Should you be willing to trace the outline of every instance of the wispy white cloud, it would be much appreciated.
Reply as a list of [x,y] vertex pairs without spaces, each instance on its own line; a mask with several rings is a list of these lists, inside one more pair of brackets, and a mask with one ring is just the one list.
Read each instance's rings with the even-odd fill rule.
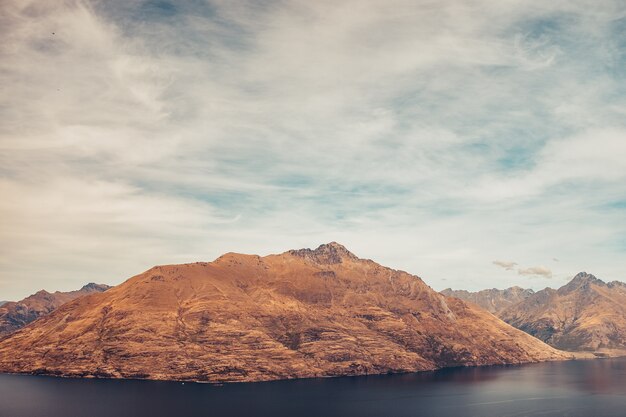
[[521,275],[535,276],[539,276],[547,278],[552,278],[552,271],[548,268],[544,266],[538,266],[536,267],[532,267],[528,268],[518,269],[518,274]]
[[491,262],[495,265],[505,269],[506,270],[513,270],[517,263],[510,261],[505,261],[498,260]]
[[446,279],[473,290],[504,279],[489,263],[506,248],[523,265],[541,265],[547,252],[562,258],[554,274],[586,268],[604,276],[623,276],[625,213],[615,204],[626,195],[624,99],[623,67],[626,47],[619,36],[626,14],[618,1],[518,2],[341,1],[337,2],[141,1],[7,0],[0,7],[0,85],[0,186],[2,191],[0,241],[6,248],[0,261],[0,298],[16,298],[39,288],[70,289],[88,280],[114,283],[153,264],[208,259],[230,250],[264,253],[338,240],[362,255],[424,276],[434,286]]

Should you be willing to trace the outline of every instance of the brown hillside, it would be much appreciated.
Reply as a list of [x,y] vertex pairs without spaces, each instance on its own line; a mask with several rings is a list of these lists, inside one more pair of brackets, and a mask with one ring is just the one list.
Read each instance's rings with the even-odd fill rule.
[[560,349],[576,351],[580,350],[595,351],[606,349],[626,350],[626,284],[617,281],[606,283],[589,274],[582,272],[575,276],[571,282],[557,290],[547,288],[534,294],[523,301],[501,312],[500,317],[514,326],[531,334]]
[[564,359],[565,354],[510,326],[484,311],[457,299],[445,297],[431,289],[418,277],[358,258],[335,242],[312,250],[306,249],[263,257],[229,253],[212,262],[155,267],[105,292],[82,297],[65,305],[0,342],[0,371],[66,375],[213,381],[254,381],[275,379],[431,370],[445,366],[499,364]]

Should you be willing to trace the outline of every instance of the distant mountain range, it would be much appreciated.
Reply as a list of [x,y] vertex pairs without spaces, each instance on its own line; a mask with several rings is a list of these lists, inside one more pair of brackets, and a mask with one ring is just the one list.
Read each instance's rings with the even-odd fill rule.
[[96,292],[102,292],[111,287],[101,284],[89,283],[78,290],[69,292],[56,292],[52,293],[42,290],[18,302],[2,302],[0,305],[0,339],[5,336],[27,325],[40,317],[48,314],[67,302],[75,299],[84,295]]
[[556,348],[572,351],[581,351],[626,350],[626,284],[618,281],[606,283],[590,274],[581,271],[569,283],[556,290],[549,288],[536,292],[515,287],[504,290],[488,290],[475,292],[444,290],[444,294],[472,302],[493,313],[508,323],[542,340]]
[[291,378],[369,374],[430,370],[451,366],[505,364],[566,359],[570,356],[511,326],[476,306],[435,292],[418,277],[359,258],[337,243],[329,243],[314,249],[301,249],[264,257],[229,253],[209,263],[157,266],[104,292],[95,292],[69,302],[0,341],[0,371],[58,375],[212,381],[255,381]]
[[488,289],[476,292],[471,292],[464,290],[453,290],[449,288],[440,292],[446,296],[459,298],[463,300],[471,302],[494,314],[498,315],[503,310],[516,304],[534,294],[533,289],[526,289],[516,286],[504,290],[492,289]]

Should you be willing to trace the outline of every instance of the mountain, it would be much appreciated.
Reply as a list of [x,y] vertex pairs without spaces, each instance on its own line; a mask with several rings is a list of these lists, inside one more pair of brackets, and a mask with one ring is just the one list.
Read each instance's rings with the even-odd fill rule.
[[454,298],[447,298],[431,289],[417,276],[381,266],[370,260],[360,259],[339,244],[333,242],[314,249],[301,249],[264,257],[229,253],[210,263],[157,266],[103,293],[95,293],[72,301],[0,342],[0,371],[59,375],[231,382],[433,370],[441,367],[515,363],[567,359],[567,355],[512,327],[479,308]]
[[503,320],[559,349],[574,351],[600,351],[606,349],[626,350],[626,284],[617,281],[606,283],[592,275],[582,272],[574,277],[570,282],[557,290],[549,288],[539,291],[517,304],[502,311],[499,315]]
[[89,283],[79,290],[68,292],[56,292],[52,293],[42,290],[18,302],[6,302],[0,306],[0,338],[1,338],[15,331],[32,322],[42,316],[48,314],[67,302],[82,296],[96,292],[102,292],[111,287],[101,284]]
[[7,301],[0,301],[0,307],[5,304],[9,302]]
[[451,287],[440,292],[446,296],[459,298],[477,305],[493,314],[497,315],[503,310],[525,299],[534,294],[533,289],[525,289],[515,286],[503,290],[495,289],[488,289],[475,292],[471,292],[464,290],[452,290]]

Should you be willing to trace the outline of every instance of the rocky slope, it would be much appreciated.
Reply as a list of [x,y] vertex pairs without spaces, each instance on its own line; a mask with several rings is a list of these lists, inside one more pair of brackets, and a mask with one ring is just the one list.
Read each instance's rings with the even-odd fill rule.
[[532,289],[525,289],[515,286],[503,290],[495,289],[488,289],[475,292],[471,292],[464,290],[452,290],[451,287],[440,292],[446,296],[455,297],[473,303],[497,316],[503,310],[524,300],[535,293]]
[[431,289],[418,277],[381,266],[370,260],[359,259],[339,244],[330,243],[313,250],[303,249],[264,257],[229,253],[210,263],[157,266],[103,293],[93,294],[72,301],[0,342],[0,371],[63,375],[213,381],[247,381],[429,370],[449,366],[498,364],[565,359],[567,355],[510,326],[483,310],[454,298],[447,298]]
[[587,273],[581,272],[566,285],[556,290],[547,288],[534,294],[523,301],[500,312],[499,316],[512,325],[560,349],[575,351],[581,350],[590,351],[600,351],[604,349],[626,349],[626,284],[617,281],[606,283]]
[[82,296],[96,292],[102,292],[111,287],[106,285],[90,283],[84,286],[79,290],[68,292],[56,292],[52,293],[42,290],[18,302],[6,302],[0,305],[0,339],[32,322],[42,316],[48,314],[67,302]]

